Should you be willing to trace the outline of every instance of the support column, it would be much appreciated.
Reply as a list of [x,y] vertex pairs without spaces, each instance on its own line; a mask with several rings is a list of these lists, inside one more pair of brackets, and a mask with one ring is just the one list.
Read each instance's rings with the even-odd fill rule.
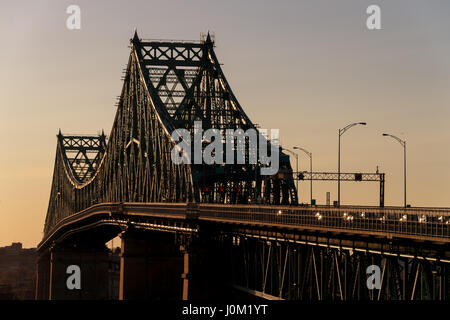
[[[57,300],[61,299],[68,300],[103,300],[108,298],[108,272],[109,262],[108,251],[104,244],[92,245],[90,246],[86,245],[66,244],[51,248],[48,253],[42,256],[41,261],[38,266],[38,299],[42,299]],[[74,273],[67,273],[68,269],[72,264],[80,268],[80,289],[67,287],[67,280]]]
[[183,265],[182,282],[183,280],[182,289],[182,300],[186,301],[187,300],[189,299],[189,274],[190,270],[189,269],[190,263],[189,261],[190,255],[185,245],[180,245],[180,251],[182,252],[183,256]]
[[183,272],[181,276],[182,280],[182,300],[219,299],[230,297],[232,292],[231,281],[231,262],[227,253],[228,253],[225,240],[216,239],[207,235],[203,235],[192,241],[183,242],[180,246],[180,250],[183,255]]
[[175,243],[174,235],[171,233],[152,231],[147,232],[132,230],[128,230],[122,234],[120,282],[119,300],[138,300],[142,299],[151,300],[172,300],[181,298],[180,294],[181,290],[180,276],[183,271],[183,257]]
[[37,264],[36,292],[35,299],[38,300],[49,300],[50,280],[50,253],[51,252],[47,251],[38,255]]

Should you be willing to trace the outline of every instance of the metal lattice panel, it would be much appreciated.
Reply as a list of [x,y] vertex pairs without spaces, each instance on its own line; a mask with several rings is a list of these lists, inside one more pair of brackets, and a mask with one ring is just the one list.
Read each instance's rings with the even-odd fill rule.
[[81,183],[85,182],[94,176],[106,148],[106,137],[104,134],[97,136],[63,136],[60,131],[58,135],[58,141],[62,150],[65,161],[74,179]]
[[[384,180],[384,173],[340,173],[340,181],[380,181]],[[313,172],[311,173],[306,171],[297,173],[297,180],[310,180],[337,181],[338,179],[338,173],[330,172]]]

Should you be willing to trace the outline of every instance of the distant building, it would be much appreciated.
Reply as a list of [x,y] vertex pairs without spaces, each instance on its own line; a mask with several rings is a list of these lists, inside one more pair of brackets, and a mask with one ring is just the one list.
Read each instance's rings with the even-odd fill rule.
[[12,300],[16,298],[14,294],[10,285],[2,284],[0,284],[0,300]]
[[[0,300],[34,300],[36,287],[37,261],[37,255],[36,248],[24,249],[22,243],[18,242],[4,247],[0,247]],[[120,264],[120,248],[117,247],[113,250],[109,250],[108,287],[108,299],[113,300],[117,300],[119,296]]]
[[22,247],[22,243],[18,242],[16,243],[12,243],[10,246],[0,247],[0,300],[18,299],[23,300],[33,300],[35,295],[36,267],[36,259],[37,257],[35,248],[25,249]]

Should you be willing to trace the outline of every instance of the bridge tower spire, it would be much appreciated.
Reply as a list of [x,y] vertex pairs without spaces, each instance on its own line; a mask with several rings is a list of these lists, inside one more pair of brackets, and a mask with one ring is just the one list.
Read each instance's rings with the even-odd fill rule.
[[135,27],[133,32],[133,36],[131,40],[129,41],[132,43],[136,43],[140,41],[139,36],[138,38],[137,28]]

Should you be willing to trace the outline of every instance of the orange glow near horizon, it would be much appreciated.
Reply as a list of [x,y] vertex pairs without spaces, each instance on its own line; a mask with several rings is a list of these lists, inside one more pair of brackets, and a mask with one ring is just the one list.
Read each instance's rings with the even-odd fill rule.
[[[385,131],[407,140],[408,202],[413,206],[431,206],[450,207],[449,131],[450,107],[450,46],[448,40],[450,3],[438,2],[427,5],[419,1],[401,1],[383,4],[383,30],[369,31],[365,26],[365,9],[371,2],[364,0],[356,4],[352,1],[287,2],[263,1],[212,3],[204,1],[167,3],[144,1],[126,2],[80,1],[82,24],[81,30],[71,31],[65,25],[67,1],[43,1],[28,3],[4,3],[0,15],[0,37],[3,41],[0,84],[0,141],[2,152],[0,163],[0,247],[21,241],[25,247],[35,247],[41,239],[50,193],[58,129],[65,133],[94,134],[104,129],[109,136],[115,113],[115,97],[120,95],[122,70],[128,61],[129,41],[135,26],[142,38],[198,39],[200,32],[213,31],[216,37],[216,53],[234,93],[250,119],[262,128],[280,128],[281,145],[288,148],[299,146],[313,152],[313,170],[337,172],[338,129],[352,122],[366,121],[367,125],[354,127],[341,138],[341,172],[375,172],[377,167],[386,174],[386,205],[403,205],[403,148],[381,135]],[[341,182],[341,204],[378,205],[379,184]],[[325,204],[327,191],[331,192],[331,202],[337,198],[337,182],[314,182],[313,192],[318,204]],[[309,181],[300,182],[300,202],[309,203]],[[309,157],[299,152],[299,170],[309,170]],[[291,156],[292,167],[295,171],[295,159]]]

